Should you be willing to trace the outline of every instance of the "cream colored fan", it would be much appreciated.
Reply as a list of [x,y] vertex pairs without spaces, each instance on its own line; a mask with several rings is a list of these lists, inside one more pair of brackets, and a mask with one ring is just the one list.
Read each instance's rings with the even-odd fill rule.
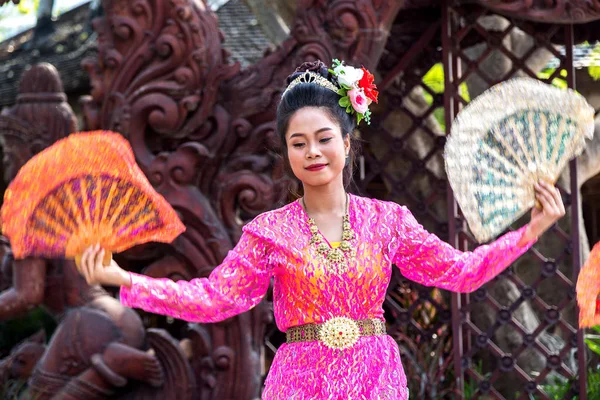
[[535,205],[534,183],[542,179],[554,184],[569,161],[583,151],[586,139],[591,139],[594,131],[594,110],[582,96],[571,90],[563,90],[529,78],[515,78],[492,87],[474,100],[459,113],[453,125],[445,149],[445,161],[447,174],[455,196],[476,239],[482,242],[488,241],[501,233]]

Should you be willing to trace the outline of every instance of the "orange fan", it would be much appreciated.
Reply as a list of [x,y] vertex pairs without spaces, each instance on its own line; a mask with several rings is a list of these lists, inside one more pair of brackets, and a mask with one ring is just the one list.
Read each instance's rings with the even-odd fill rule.
[[128,142],[119,134],[106,131],[76,133],[59,141],[35,156],[23,166],[5,192],[4,203],[0,212],[3,234],[9,238],[15,258],[20,259],[30,256],[45,258],[65,258],[74,259],[78,262],[83,251],[92,244],[98,243],[106,250],[105,265],[110,262],[112,252],[120,252],[139,244],[152,241],[171,242],[186,229],[167,201],[155,191],[135,162],[134,154]]
[[600,241],[593,248],[588,259],[580,271],[576,288],[577,294],[577,299],[580,310],[579,319],[579,324],[580,328],[589,327],[600,325],[600,303],[598,300],[600,293]]

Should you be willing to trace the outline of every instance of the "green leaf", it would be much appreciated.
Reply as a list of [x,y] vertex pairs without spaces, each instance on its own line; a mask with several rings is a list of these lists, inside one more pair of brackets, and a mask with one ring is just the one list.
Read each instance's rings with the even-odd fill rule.
[[357,126],[358,126],[363,118],[363,114],[359,113],[357,113]]
[[594,47],[592,50],[590,55],[592,60],[592,64],[588,68],[588,72],[589,74],[595,81],[600,80],[600,42],[598,42]]
[[[568,86],[566,79],[562,79],[567,77],[567,71],[563,69],[559,73],[560,78],[554,78],[551,83],[554,86],[563,89],[567,88]],[[555,68],[547,68],[538,73],[537,77],[544,80],[548,80],[552,76],[556,70]]]
[[343,97],[347,96],[347,90],[343,88],[340,88],[337,92],[339,95]]
[[434,93],[439,94],[444,93],[444,75],[443,64],[439,63],[433,66],[423,77],[423,83],[427,85]]
[[39,0],[30,0],[26,1],[24,0],[19,3],[17,7],[19,12],[22,14],[26,15],[34,13],[37,13],[37,11],[39,7]]
[[[445,89],[443,64],[439,63],[431,67],[429,71],[423,76],[422,81],[434,94],[443,94]],[[468,92],[467,84],[463,82],[459,87],[459,94],[466,102],[470,102],[470,96]],[[428,105],[433,104],[434,99],[428,90],[423,90],[423,94]]]
[[594,65],[596,66],[592,66],[588,67],[588,71],[589,75],[593,78],[594,81],[596,81],[600,80],[600,65]]
[[346,108],[346,112],[350,114],[352,113],[353,109],[351,104],[349,104]]
[[600,355],[600,344],[594,341],[589,339],[585,339],[585,343],[587,344],[589,349],[595,353],[599,355]]
[[330,69],[328,69],[328,72],[333,75],[335,75],[335,74],[334,70]]
[[335,67],[339,67],[337,66],[341,65],[341,61],[337,59],[333,59],[332,61],[332,65]]
[[466,102],[470,102],[471,100],[470,95],[468,91],[468,87],[466,83],[463,82],[459,87],[460,94]]
[[342,107],[346,107],[351,104],[350,101],[350,100],[347,96],[339,99],[339,105]]

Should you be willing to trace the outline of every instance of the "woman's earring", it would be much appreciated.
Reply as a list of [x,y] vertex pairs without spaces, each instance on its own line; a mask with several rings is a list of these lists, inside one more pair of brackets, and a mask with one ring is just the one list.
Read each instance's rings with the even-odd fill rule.
[[346,155],[345,162],[345,166],[348,166],[349,164],[349,159],[350,159],[349,155]]

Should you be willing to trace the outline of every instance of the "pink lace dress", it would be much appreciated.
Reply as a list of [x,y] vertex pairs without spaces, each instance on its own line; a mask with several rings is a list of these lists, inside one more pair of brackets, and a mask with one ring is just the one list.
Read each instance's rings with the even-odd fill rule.
[[[121,300],[124,305],[193,322],[206,323],[220,321],[250,309],[260,302],[274,277],[274,313],[278,328],[284,332],[290,327],[311,323],[323,323],[334,317],[342,316],[357,320],[366,319],[383,319],[383,305],[392,270],[392,264],[398,266],[406,277],[419,283],[459,292],[473,291],[497,275],[528,249],[533,243],[517,246],[525,228],[506,234],[491,244],[478,247],[474,252],[460,252],[422,228],[405,206],[351,195],[349,203],[350,222],[355,234],[352,244],[356,250],[356,255],[347,272],[339,275],[327,271],[323,258],[309,242],[311,235],[307,222],[308,217],[297,201],[276,210],[264,213],[245,226],[240,241],[209,277],[177,282],[167,279],[155,279],[132,273],[132,287],[121,287]],[[318,341],[283,344],[278,350],[266,381],[263,396],[264,400],[365,399],[408,399],[407,384],[396,342],[386,335],[360,337],[352,347],[335,351]]]

